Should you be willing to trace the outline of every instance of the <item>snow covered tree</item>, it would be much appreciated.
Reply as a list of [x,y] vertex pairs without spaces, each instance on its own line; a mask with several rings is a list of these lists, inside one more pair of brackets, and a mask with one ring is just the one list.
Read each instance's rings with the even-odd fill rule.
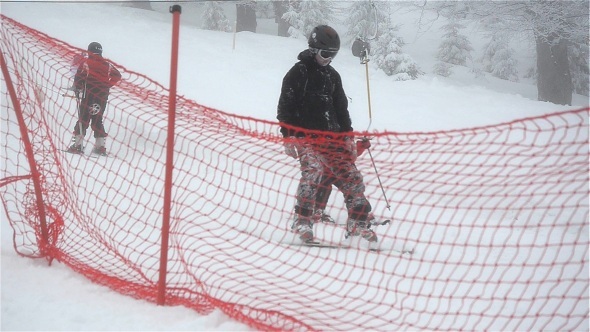
[[509,80],[513,82],[519,82],[518,71],[516,67],[517,61],[514,57],[514,50],[510,48],[504,48],[497,51],[493,56],[490,71],[492,75],[501,79]]
[[232,31],[232,27],[223,10],[218,1],[209,1],[205,3],[204,11],[202,15],[203,20],[202,29],[230,32]]
[[[579,66],[570,67],[570,58],[568,52],[569,44],[574,43],[588,46],[590,17],[589,10],[590,2],[586,0],[556,1],[481,1],[459,2],[452,0],[440,0],[436,1],[425,1],[417,7],[419,11],[428,10],[436,11],[438,17],[455,18],[460,17],[479,23],[493,22],[486,26],[496,32],[502,31],[522,40],[535,45],[537,61],[536,68],[537,78],[538,100],[552,102],[558,104],[571,104],[573,87],[572,76],[587,76]],[[574,74],[570,72],[573,68],[582,71]]]
[[390,4],[386,2],[358,1],[352,3],[348,10],[349,15],[345,18],[344,22],[348,28],[346,34],[351,42],[358,38],[371,44],[371,54],[378,67],[398,81],[403,80],[411,80],[416,78],[423,73],[411,57],[407,54],[403,53],[402,48],[405,43],[402,38],[398,35],[398,27],[391,26],[390,11]]
[[273,6],[274,0],[273,2],[267,1],[258,1],[255,6],[257,17],[264,18],[273,18],[274,16],[274,10]]
[[301,5],[299,1],[289,1],[289,3],[285,13],[283,14],[282,19],[289,24],[288,32],[288,36],[296,38],[304,36],[302,35],[301,28],[303,25],[303,21],[301,20],[300,13],[301,10],[300,5]]
[[272,1],[275,17],[275,21],[278,25],[277,36],[289,37],[288,31],[290,26],[288,22],[282,17],[287,11],[289,7],[289,2],[285,0],[283,1]]
[[449,77],[452,73],[452,65],[444,62],[440,62],[436,63],[433,69],[433,72],[438,75],[445,77]]
[[321,24],[329,24],[334,21],[335,8],[333,1],[321,0],[316,1],[291,1],[287,10],[283,17],[291,26],[289,29],[289,35],[293,37],[302,37],[307,38],[313,29],[315,27]]
[[467,59],[471,58],[470,52],[474,50],[470,42],[466,36],[460,33],[460,30],[466,28],[463,25],[453,20],[452,20],[441,28],[445,31],[437,55],[437,59],[440,61],[455,65],[465,66],[467,63]]
[[419,67],[411,57],[402,51],[404,43],[403,39],[397,35],[398,27],[391,27],[379,35],[378,39],[376,40],[374,50],[372,51],[374,60],[378,67],[384,71],[388,76],[392,76],[397,81],[403,81],[416,79],[418,76],[423,74]]
[[343,23],[347,26],[347,30],[345,34],[348,38],[349,42],[353,41],[357,38],[365,39],[370,38],[376,38],[380,32],[382,32],[388,28],[389,24],[389,2],[358,1],[354,1],[348,9],[348,13]]
[[515,50],[509,46],[507,38],[498,34],[493,34],[489,42],[485,47],[482,61],[485,71],[489,72],[494,76],[503,79],[515,82],[519,82],[517,65],[518,61],[514,58]]

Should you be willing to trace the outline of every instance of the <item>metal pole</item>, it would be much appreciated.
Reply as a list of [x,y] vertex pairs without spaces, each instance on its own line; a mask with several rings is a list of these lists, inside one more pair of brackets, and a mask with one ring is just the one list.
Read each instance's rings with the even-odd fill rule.
[[372,114],[371,101],[369,77],[369,73],[368,58],[365,62],[366,76],[366,83],[367,91],[368,103],[369,123],[369,124],[367,128],[367,132],[370,128],[372,123]]

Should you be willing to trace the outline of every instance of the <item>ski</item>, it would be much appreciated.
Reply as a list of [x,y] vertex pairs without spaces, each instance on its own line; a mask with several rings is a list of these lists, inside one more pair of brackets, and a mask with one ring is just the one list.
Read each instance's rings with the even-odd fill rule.
[[[288,244],[291,245],[315,248],[336,249],[345,249],[343,250],[351,249],[355,249],[351,246],[347,245],[328,244],[317,241],[307,241],[309,242],[292,243]],[[382,250],[379,248],[356,248],[356,249],[363,250],[363,249],[367,250],[371,252],[378,252]]]
[[75,155],[87,157],[91,158],[98,159],[102,157],[112,157],[112,155],[108,154],[105,155],[93,153],[87,154],[82,152],[82,153],[68,151],[67,149],[61,149],[61,151],[65,152],[71,155]]
[[[358,248],[348,245],[329,244],[318,241],[309,241],[305,242],[300,242],[286,243],[289,245],[307,247],[317,248],[336,249],[358,249],[362,250],[363,248]],[[398,250],[400,249],[368,248],[364,248],[365,249],[371,252],[375,252],[392,251],[402,255],[411,255],[414,253],[414,249],[404,249]]]
[[100,154],[92,153],[88,155],[89,157],[97,159],[105,157],[104,158],[112,157],[112,155],[108,154]]
[[[371,226],[383,226],[388,224],[391,223],[391,220],[389,219],[383,221],[377,222],[376,221],[370,222]],[[324,223],[322,224],[338,226],[342,226],[346,227],[348,225],[345,223]]]

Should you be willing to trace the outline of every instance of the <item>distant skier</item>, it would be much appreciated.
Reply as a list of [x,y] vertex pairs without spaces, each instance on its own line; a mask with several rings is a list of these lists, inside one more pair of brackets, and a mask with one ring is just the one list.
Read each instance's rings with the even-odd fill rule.
[[103,115],[105,110],[109,95],[110,88],[119,82],[121,78],[120,72],[111,64],[102,57],[102,45],[97,42],[93,42],[88,45],[88,56],[79,66],[75,74],[73,88],[79,101],[78,112],[78,119],[73,131],[73,144],[69,147],[68,152],[77,153],[83,153],[83,148],[86,131],[90,125],[94,133],[95,143],[92,153],[103,155],[107,155],[105,142],[107,135],[104,128],[103,121]]
[[295,207],[295,217],[292,228],[302,241],[313,241],[312,216],[317,195],[323,176],[328,174],[323,169],[328,168],[335,179],[334,184],[344,195],[348,213],[347,234],[351,236],[359,236],[370,242],[377,242],[377,235],[371,230],[368,219],[371,207],[364,194],[365,188],[362,175],[355,166],[356,152],[356,145],[351,134],[353,130],[348,109],[348,101],[343,88],[340,75],[330,64],[340,49],[340,40],[336,30],[326,25],[321,25],[314,28],[308,39],[309,48],[301,52],[298,56],[299,61],[288,71],[283,80],[277,111],[277,118],[281,124],[281,132],[285,138],[285,151],[287,155],[300,159],[301,177],[297,191],[297,201]]

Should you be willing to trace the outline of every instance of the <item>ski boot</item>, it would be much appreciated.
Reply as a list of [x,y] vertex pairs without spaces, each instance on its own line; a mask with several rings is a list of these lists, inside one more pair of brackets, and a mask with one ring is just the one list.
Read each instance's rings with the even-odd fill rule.
[[66,151],[69,153],[79,154],[83,154],[83,146],[84,136],[80,135],[75,135],[72,139],[72,144]]
[[370,229],[371,225],[369,221],[360,221],[352,219],[347,220],[347,229],[346,238],[353,236],[359,236],[365,240],[369,242],[377,242],[378,239],[374,231]]
[[96,137],[96,142],[94,147],[91,153],[102,156],[107,156],[107,154],[105,144],[105,138],[103,137],[98,137],[97,139]]
[[312,214],[312,219],[314,223],[326,223],[335,224],[335,220],[327,213],[326,213],[324,209],[315,209],[313,216]]
[[297,216],[292,224],[291,228],[294,233],[299,235],[299,239],[304,242],[308,242],[313,240],[314,235],[313,234],[312,221],[307,217]]
[[98,155],[103,156],[107,156],[106,148],[104,146],[102,147],[94,147],[92,151],[92,153]]
[[82,145],[79,145],[73,144],[66,150],[68,153],[79,154],[83,154],[83,149]]
[[371,226],[381,226],[390,223],[390,220],[378,221],[376,219],[374,215],[373,214],[369,214],[367,219],[367,223]]

